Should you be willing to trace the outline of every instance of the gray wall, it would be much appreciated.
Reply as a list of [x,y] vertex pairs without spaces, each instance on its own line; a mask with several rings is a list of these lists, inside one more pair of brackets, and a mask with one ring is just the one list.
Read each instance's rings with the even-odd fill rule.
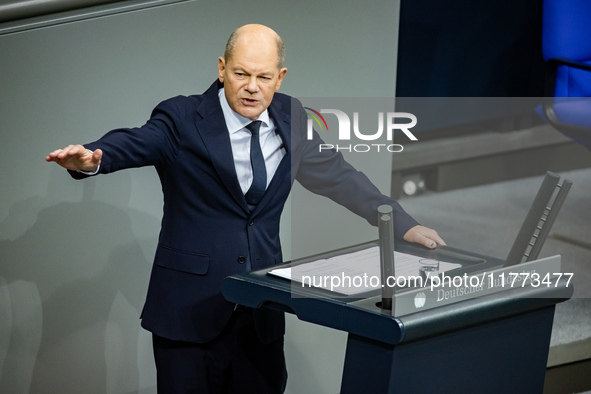
[[[162,206],[160,186],[153,168],[136,169],[76,182],[57,166],[43,162],[47,152],[68,144],[93,141],[111,128],[142,125],[157,102],[174,95],[202,93],[216,77],[217,59],[231,30],[246,23],[263,23],[271,26],[286,40],[288,73],[282,91],[296,96],[373,97],[393,96],[396,57],[398,1],[337,1],[272,0],[262,1],[210,1],[189,2],[9,35],[0,36],[0,376],[0,393],[154,393],[155,377],[149,333],[141,329],[139,320],[159,228]],[[296,187],[291,199],[315,209],[292,211],[289,204],[284,215],[282,238],[287,257],[298,257],[376,238],[376,230],[336,205]],[[289,374],[288,392],[334,393],[338,391],[346,338],[345,333],[313,326],[289,316],[286,343]],[[369,175],[384,192],[389,191],[390,157],[384,156],[381,163],[368,164]],[[292,236],[307,246],[292,248]],[[299,225],[290,219],[297,214]]]

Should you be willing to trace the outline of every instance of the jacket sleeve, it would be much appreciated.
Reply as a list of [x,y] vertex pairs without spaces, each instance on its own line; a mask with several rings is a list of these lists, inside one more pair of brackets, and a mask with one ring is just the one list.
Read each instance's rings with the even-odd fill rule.
[[381,205],[386,204],[393,207],[395,236],[401,240],[408,230],[419,223],[403,209],[398,202],[383,194],[379,190],[364,173],[357,170],[345,160],[342,154],[333,149],[325,149],[319,150],[319,145],[324,143],[315,130],[312,139],[308,141],[306,127],[307,117],[303,108],[300,113],[292,112],[292,135],[294,151],[292,161],[292,170],[296,171],[295,178],[303,186],[314,193],[325,196],[367,220],[372,225],[377,226],[377,208]]
[[[164,166],[173,161],[179,149],[180,143],[181,128],[189,110],[185,102],[186,98],[181,96],[161,102],[153,111],[148,121],[143,126],[136,128],[124,128],[112,130],[96,141],[83,145],[88,149],[93,151],[99,148],[103,151],[103,155],[98,173],[105,174],[128,168],[133,168],[151,165],[160,165]],[[74,179],[82,179],[90,176],[79,172],[69,171]]]

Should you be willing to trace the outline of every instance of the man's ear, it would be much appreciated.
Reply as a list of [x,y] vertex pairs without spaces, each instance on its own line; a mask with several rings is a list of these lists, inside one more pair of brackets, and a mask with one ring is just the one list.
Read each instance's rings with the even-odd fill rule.
[[218,64],[218,78],[221,83],[224,83],[224,75],[226,64],[225,65],[225,60],[223,57],[219,57]]
[[286,69],[285,67],[281,69],[278,76],[278,80],[275,89],[275,91],[278,91],[287,72],[287,67]]

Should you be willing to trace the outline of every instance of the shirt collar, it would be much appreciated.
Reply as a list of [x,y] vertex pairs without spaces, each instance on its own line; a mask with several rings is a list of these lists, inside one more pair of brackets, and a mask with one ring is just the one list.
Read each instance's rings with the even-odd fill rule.
[[[246,127],[253,120],[244,117],[232,110],[227,100],[225,95],[224,88],[222,88],[218,91],[218,95],[224,116],[227,128],[230,134],[236,133]],[[266,108],[265,111],[256,119],[261,121],[263,126],[270,126],[270,120],[267,108]]]

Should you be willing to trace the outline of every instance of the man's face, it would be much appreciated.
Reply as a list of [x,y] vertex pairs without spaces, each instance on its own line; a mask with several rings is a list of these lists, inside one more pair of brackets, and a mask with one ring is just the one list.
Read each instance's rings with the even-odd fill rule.
[[224,58],[220,57],[218,67],[219,80],[224,84],[226,98],[231,108],[237,113],[252,120],[256,120],[261,113],[269,107],[274,94],[280,87],[287,70],[286,68],[278,69],[277,64],[277,54],[276,45],[263,41],[252,41],[240,40],[236,44],[231,58],[226,62]]

